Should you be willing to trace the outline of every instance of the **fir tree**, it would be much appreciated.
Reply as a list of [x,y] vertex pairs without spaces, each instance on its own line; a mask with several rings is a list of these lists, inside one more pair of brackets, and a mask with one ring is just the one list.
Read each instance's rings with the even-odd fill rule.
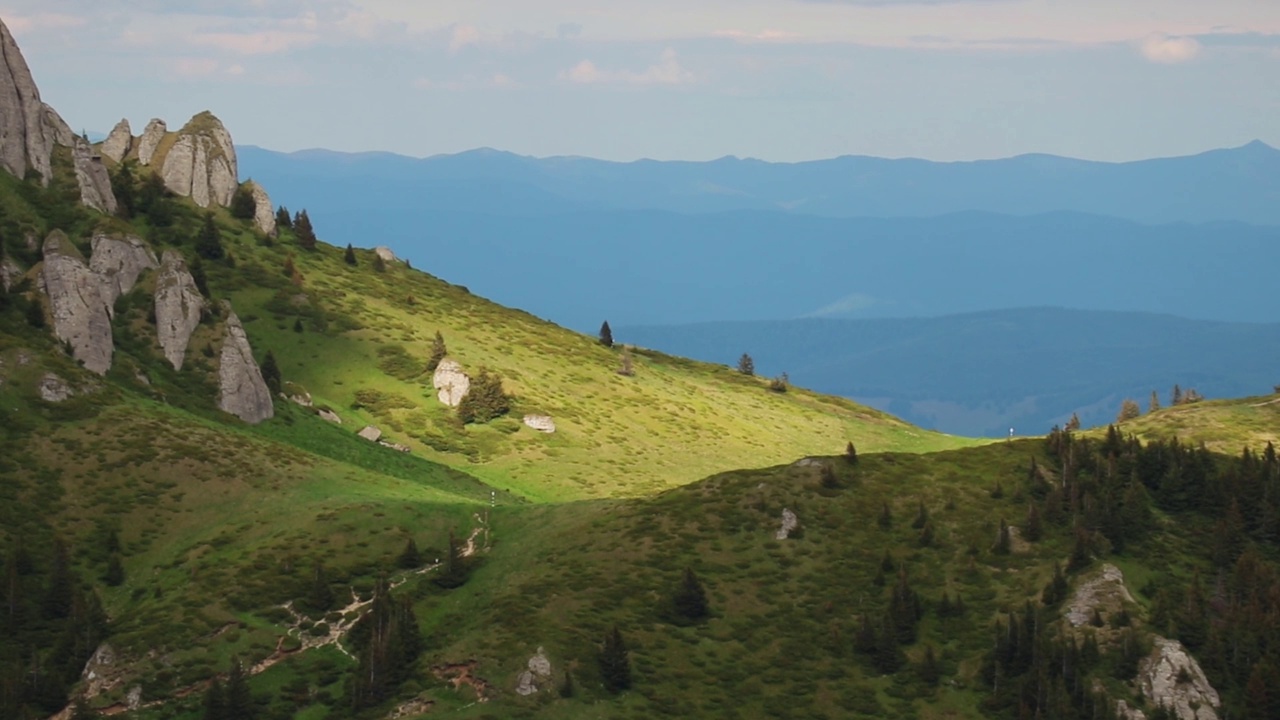
[[486,369],[482,368],[476,377],[472,379],[469,389],[458,405],[457,412],[463,423],[485,423],[510,412],[510,398],[505,394],[500,377]]
[[753,376],[755,371],[754,362],[750,355],[744,352],[738,360],[737,369],[739,373],[748,376]]
[[282,391],[282,379],[279,367],[272,351],[268,350],[260,367],[260,371],[266,385],[273,395],[278,394]]
[[72,573],[69,548],[61,539],[57,539],[54,544],[52,561],[46,587],[43,608],[46,619],[66,619],[71,613],[75,592],[74,579]]
[[27,306],[26,317],[27,322],[32,328],[39,329],[43,329],[46,325],[46,319],[43,305],[38,296],[34,296],[29,299]]
[[255,217],[257,210],[256,202],[250,184],[246,182],[240,185],[234,193],[230,206],[230,214],[235,218],[242,220],[251,220]]
[[403,569],[410,569],[417,568],[421,563],[421,557],[416,543],[411,536],[407,541],[405,547],[397,559],[397,565]]
[[203,699],[203,709],[202,720],[230,720],[227,713],[226,696],[223,686],[219,678],[215,676],[205,691]]
[[769,390],[779,393],[783,393],[787,392],[789,385],[789,378],[788,374],[784,372],[770,381],[769,386]]
[[1171,400],[1170,405],[1177,406],[1183,403],[1183,394],[1179,384],[1175,384],[1171,393]]
[[357,266],[357,260],[353,246],[348,244],[344,253],[344,262],[351,266]]
[[1002,518],[1000,521],[1000,526],[996,543],[992,551],[999,555],[1006,555],[1010,553],[1011,547],[1011,540],[1010,531],[1006,521]]
[[243,667],[237,658],[233,656],[225,690],[226,708],[226,715],[229,720],[252,720],[256,715],[256,708],[248,684],[248,679]]
[[1141,410],[1137,402],[1131,399],[1126,398],[1122,403],[1121,408],[1117,416],[1117,422],[1123,422],[1137,418],[1141,415]]
[[921,680],[928,686],[932,687],[937,686],[940,680],[941,673],[938,661],[932,645],[926,645],[924,655],[919,667],[919,675]]
[[1043,523],[1038,509],[1035,503],[1030,503],[1028,510],[1023,535],[1026,540],[1030,542],[1039,542],[1043,537]]
[[920,500],[918,506],[918,511],[916,516],[912,523],[912,528],[918,530],[922,529],[929,519],[929,515],[922,499]]
[[1160,401],[1157,393],[1154,389],[1151,393],[1149,403],[1148,412],[1153,413],[1161,409]]
[[844,457],[847,463],[851,465],[856,465],[858,462],[858,456],[856,448],[852,441],[848,441],[845,450]]
[[311,223],[307,211],[304,209],[295,216],[292,226],[298,241],[298,245],[305,250],[312,251],[316,249],[318,240]]
[[385,273],[387,270],[386,262],[381,255],[375,254],[372,267],[376,273]]
[[833,466],[828,462],[822,464],[820,471],[820,484],[822,488],[830,490],[840,489],[841,485],[840,479]]
[[212,260],[222,259],[226,254],[221,241],[221,235],[217,227],[212,213],[205,213],[202,225],[196,239],[194,248],[197,255],[205,259]]
[[104,583],[112,587],[117,587],[123,583],[125,579],[125,572],[119,552],[113,552],[109,557],[107,566],[103,578]]
[[462,553],[462,546],[454,533],[450,532],[447,551],[444,564],[434,582],[441,588],[451,589],[459,587],[466,583],[470,570],[468,560]]
[[892,518],[889,506],[887,502],[882,503],[882,509],[877,521],[880,528],[886,530],[890,529],[892,525]]
[[278,228],[285,229],[292,229],[293,225],[292,216],[286,207],[281,206],[277,209],[276,216],[276,223]]
[[605,636],[603,646],[598,656],[598,663],[604,687],[610,692],[616,694],[630,688],[632,683],[629,654],[619,628],[615,626]]
[[566,668],[563,681],[560,686],[559,691],[560,697],[568,699],[574,696],[575,692],[575,688],[572,671]]
[[303,333],[305,330],[305,328],[301,318],[296,318],[292,328],[295,333]]
[[321,563],[317,562],[314,567],[311,585],[307,600],[308,610],[319,613],[325,613],[332,609],[335,599]]
[[1073,412],[1070,420],[1066,423],[1065,428],[1068,432],[1079,430],[1081,426],[1081,422],[1077,414]]
[[700,580],[690,568],[686,568],[680,584],[673,595],[672,604],[677,617],[682,620],[690,622],[697,622],[708,616],[709,610],[706,592]]
[[600,344],[607,348],[611,348],[614,343],[612,332],[607,320],[603,322],[599,332],[599,340]]
[[114,172],[110,174],[111,190],[117,201],[117,216],[125,220],[131,220],[137,209],[137,194],[136,179],[134,173],[135,161],[129,160],[119,164]]
[[933,545],[935,538],[935,532],[932,522],[926,522],[926,523],[919,536],[918,540],[921,547],[930,547]]
[[434,372],[438,367],[440,363],[447,355],[447,348],[442,334],[437,330],[433,341],[431,354],[427,362],[426,369],[427,372]]

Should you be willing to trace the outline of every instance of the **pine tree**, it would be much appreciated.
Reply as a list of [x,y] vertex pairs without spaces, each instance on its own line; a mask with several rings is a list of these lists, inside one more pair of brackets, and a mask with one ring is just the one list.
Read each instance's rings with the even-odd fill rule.
[[457,412],[463,423],[485,423],[510,412],[510,397],[504,393],[501,377],[482,367],[476,377],[472,379],[469,389],[458,405]]
[[125,220],[131,220],[137,210],[137,194],[136,179],[134,173],[135,161],[129,160],[119,164],[114,172],[110,174],[110,180],[112,192],[117,201],[117,216]]
[[308,214],[305,208],[295,216],[292,226],[296,235],[299,247],[312,252],[316,249],[318,241]]
[[599,343],[605,347],[611,348],[614,343],[612,332],[607,320],[603,322],[599,332]]
[[1070,432],[1079,430],[1081,426],[1081,422],[1077,415],[1074,411],[1070,419],[1066,424],[1064,429]]
[[1171,400],[1170,405],[1175,406],[1182,404],[1183,400],[1183,394],[1179,385],[1175,384],[1171,393]]
[[566,669],[565,672],[563,681],[559,689],[559,694],[561,698],[571,698],[575,693],[575,687],[573,677],[571,670]]
[[222,684],[218,677],[214,677],[207,688],[203,698],[203,711],[202,720],[230,720],[227,713],[226,698],[225,692]]
[[932,645],[926,645],[924,655],[919,668],[919,675],[922,681],[927,685],[931,687],[937,686],[940,680],[941,673],[938,661]]
[[307,600],[308,610],[319,613],[325,613],[332,609],[335,599],[321,563],[317,562],[314,567],[312,580]]
[[610,692],[616,694],[630,688],[632,683],[629,655],[623,638],[618,627],[614,626],[610,632],[606,634],[602,648],[598,656],[598,663],[604,687]]
[[226,715],[229,720],[252,720],[256,715],[256,708],[248,684],[247,676],[239,660],[233,656],[225,690],[226,708]]
[[934,527],[931,521],[925,524],[919,536],[919,543],[921,547],[930,547],[933,545],[935,538],[935,534]]
[[841,482],[834,468],[829,462],[824,462],[820,469],[820,484],[823,489],[834,490],[841,488]]
[[109,557],[107,566],[103,578],[104,583],[112,587],[117,587],[123,583],[125,579],[125,572],[119,552],[113,552]]
[[1148,412],[1153,413],[1161,409],[1158,394],[1154,389],[1151,393],[1149,403]]
[[783,393],[787,392],[789,385],[789,378],[788,374],[784,372],[770,381],[769,386],[769,390],[779,393]]
[[197,255],[205,259],[212,260],[222,259],[226,254],[221,241],[221,235],[217,227],[212,213],[205,213],[202,225],[195,242],[194,248]]
[[929,515],[922,499],[920,500],[918,506],[918,510],[916,518],[912,522],[912,528],[918,530],[922,529],[929,519]]
[[403,569],[410,569],[417,568],[421,563],[421,557],[416,543],[411,536],[407,541],[405,547],[397,559],[397,565]]
[[1087,531],[1082,528],[1077,528],[1075,534],[1075,539],[1072,552],[1068,564],[1068,571],[1074,572],[1088,566],[1091,561],[1091,555],[1089,549],[1089,536]]
[[277,209],[276,216],[276,223],[278,228],[285,229],[292,229],[293,225],[292,216],[286,207],[281,206]]
[[72,573],[69,548],[61,539],[57,539],[54,544],[52,560],[47,582],[43,606],[46,619],[66,619],[71,613],[75,592],[74,579]]
[[739,373],[748,376],[753,376],[755,371],[754,362],[750,355],[744,352],[738,360],[737,369]]
[[268,350],[260,367],[260,372],[266,385],[272,394],[279,394],[282,390],[282,379],[279,367],[272,351]]
[[1009,554],[1011,547],[1011,542],[1010,531],[1006,522],[1002,517],[1000,524],[997,541],[992,551],[999,555],[1005,555]]
[[1038,509],[1035,503],[1030,503],[1025,524],[1023,535],[1028,542],[1037,542],[1043,538],[1043,523]]
[[357,266],[357,259],[352,245],[348,243],[344,255],[344,262],[351,266]]
[[437,329],[433,342],[431,354],[427,362],[426,369],[427,372],[434,372],[437,368],[442,360],[447,356],[447,350],[445,342],[441,333]]
[[686,568],[680,584],[673,595],[672,604],[677,617],[682,620],[690,622],[697,622],[708,616],[709,610],[706,592],[701,582],[691,568]]
[[231,215],[235,218],[242,220],[253,220],[257,211],[256,201],[249,183],[240,184],[234,194],[229,208]]
[[856,465],[858,462],[858,456],[856,448],[852,441],[848,441],[845,450],[844,457],[847,463],[851,465]]
[[450,589],[459,587],[466,583],[469,576],[469,564],[467,558],[463,556],[461,544],[453,532],[450,532],[447,550],[444,565],[434,581],[439,587]]
[[1117,416],[1117,422],[1123,422],[1137,418],[1141,415],[1141,410],[1137,402],[1131,399],[1126,398],[1122,403],[1121,408]]
[[387,270],[386,262],[381,255],[375,254],[372,267],[376,273],[385,273]]

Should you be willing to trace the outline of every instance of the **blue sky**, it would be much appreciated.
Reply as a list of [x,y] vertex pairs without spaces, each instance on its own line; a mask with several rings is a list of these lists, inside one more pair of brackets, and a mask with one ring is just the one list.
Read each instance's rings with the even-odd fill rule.
[[955,160],[1044,152],[1110,161],[1189,153],[1260,139],[1280,147],[1280,1],[1271,0],[531,0],[0,0],[0,13],[21,45],[45,97],[75,127],[103,132],[127,116],[137,132],[154,115],[176,126],[201,109],[211,109],[225,121],[237,142],[284,150],[320,147],[350,151],[383,150],[421,156],[487,146],[538,156],[568,154],[617,159],[707,159],[728,155],[792,161],[855,154]]

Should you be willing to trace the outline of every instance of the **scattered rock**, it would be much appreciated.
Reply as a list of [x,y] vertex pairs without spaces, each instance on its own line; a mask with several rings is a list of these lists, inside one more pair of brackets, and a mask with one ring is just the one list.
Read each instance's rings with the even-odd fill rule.
[[1141,710],[1135,707],[1130,707],[1124,699],[1117,702],[1116,713],[1119,720],[1147,720],[1145,713]]
[[374,426],[367,426],[358,432],[358,436],[371,442],[378,442],[382,435],[382,433],[380,429]]
[[140,164],[144,166],[150,165],[161,142],[167,134],[167,124],[159,118],[150,120],[137,142],[138,158]]
[[1154,647],[1151,655],[1140,663],[1137,681],[1146,698],[1155,706],[1163,706],[1173,711],[1178,720],[1218,720],[1216,709],[1221,705],[1219,693],[1212,687],[1200,666],[1180,642],[1157,636],[1154,640]]
[[317,414],[322,419],[332,423],[341,425],[343,420],[335,413],[329,410],[324,409],[320,409]]
[[520,673],[516,690],[517,694],[524,696],[532,695],[548,685],[552,677],[552,667],[550,661],[546,656],[544,648],[540,646],[537,650],[537,653],[528,660],[527,669]]
[[470,388],[470,379],[465,373],[459,363],[454,360],[447,358],[440,362],[433,376],[433,386],[438,392],[438,398],[440,402],[450,407],[457,407]]
[[109,158],[119,164],[129,153],[133,144],[133,139],[130,125],[127,119],[122,119],[112,130],[102,144],[100,150],[103,156]]
[[422,698],[415,698],[400,705],[396,708],[387,716],[389,720],[398,720],[401,718],[415,717],[430,712],[435,703],[433,700]]
[[401,452],[406,453],[412,452],[410,447],[401,444],[384,440],[378,440],[378,445]]
[[148,376],[141,371],[137,371],[135,374],[135,379],[138,383],[146,386],[150,386],[151,382]]
[[182,368],[190,339],[199,324],[205,302],[185,264],[181,255],[174,250],[166,250],[162,256],[154,296],[157,336],[166,358],[176,371]]
[[781,515],[781,521],[779,530],[775,533],[775,539],[782,540],[787,539],[791,533],[795,531],[799,525],[798,517],[794,512],[788,509],[784,508]]
[[52,373],[46,373],[41,380],[39,387],[39,394],[42,400],[49,402],[63,402],[75,394],[73,390],[66,382],[56,375]]
[[394,253],[389,247],[383,246],[379,246],[374,249],[375,254],[385,262],[396,262],[398,259]]
[[111,365],[113,352],[112,332],[107,304],[103,298],[101,280],[85,263],[79,252],[62,232],[54,230],[45,241],[43,248],[44,261],[42,275],[44,286],[52,311],[55,335],[61,340],[70,343],[74,357],[88,369],[99,374],[105,374]]
[[272,202],[266,190],[259,184],[253,181],[248,182],[255,204],[255,223],[259,230],[269,237],[276,237],[278,232],[276,224],[276,216]]
[[556,433],[556,426],[553,418],[547,415],[526,415],[523,419],[524,424],[531,428],[544,433]]
[[189,197],[202,208],[214,205],[225,207],[229,205],[238,186],[237,161],[231,137],[221,122],[212,113],[205,111],[195,116],[177,133],[177,137],[163,159],[160,172],[167,188],[178,195]]
[[0,263],[0,284],[6,292],[15,284],[19,277],[23,274],[21,269],[12,258],[5,257]]
[[303,392],[304,393],[291,395],[287,396],[287,399],[294,403],[303,407],[313,407],[313,401],[309,393]]
[[225,303],[224,308],[227,315],[226,332],[223,342],[219,368],[219,408],[251,424],[256,424],[272,417],[274,412],[271,396],[252,353],[252,349],[242,325],[229,303]]
[[1106,615],[1123,609],[1125,603],[1135,602],[1124,583],[1123,573],[1115,565],[1105,564],[1099,573],[1079,586],[1069,602],[1065,614],[1068,621],[1073,627],[1080,627],[1090,622],[1095,611]]
[[133,236],[117,237],[98,233],[91,238],[92,254],[88,267],[101,278],[101,293],[109,314],[113,316],[115,299],[132,290],[142,271],[157,268],[157,261],[154,254],[141,239]]
[[135,685],[128,692],[126,696],[126,706],[131,711],[137,710],[141,706],[142,693],[142,689],[139,685]]
[[108,172],[100,157],[86,140],[77,136],[72,140],[72,153],[74,170],[80,190],[82,204],[107,214],[114,214],[117,208],[117,200],[113,193]]

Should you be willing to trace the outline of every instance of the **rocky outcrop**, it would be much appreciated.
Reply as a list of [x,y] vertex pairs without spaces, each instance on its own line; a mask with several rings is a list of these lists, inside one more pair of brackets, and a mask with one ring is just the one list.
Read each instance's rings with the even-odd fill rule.
[[380,429],[374,426],[366,426],[356,434],[363,439],[373,442],[378,442],[382,436],[382,433]]
[[136,143],[139,163],[144,166],[149,166],[154,158],[161,142],[167,134],[167,124],[162,120],[154,117],[148,124]]
[[320,418],[328,422],[335,424],[342,424],[342,419],[333,411],[320,408],[317,413]]
[[457,407],[470,389],[470,379],[463,371],[461,365],[454,360],[446,358],[440,362],[433,375],[433,386],[438,392],[438,398],[440,402],[450,407]]
[[8,28],[0,20],[0,166],[19,178],[24,177],[28,169],[34,169],[46,185],[52,176],[51,165],[52,138],[45,120],[45,106],[42,101],[28,66]]
[[783,508],[781,515],[780,527],[775,534],[775,539],[780,540],[787,539],[799,526],[798,516],[794,512],[789,509]]
[[535,655],[528,660],[527,669],[520,674],[516,690],[517,694],[524,696],[535,694],[550,683],[552,676],[552,667],[543,647],[539,647]]
[[522,422],[527,426],[537,431],[550,434],[556,432],[556,426],[552,417],[547,415],[525,415]]
[[240,321],[227,302],[223,304],[227,317],[219,367],[219,390],[218,407],[250,424],[256,424],[274,416],[272,398],[253,355],[247,336]]
[[1133,603],[1134,599],[1125,585],[1123,573],[1115,565],[1105,564],[1099,573],[1080,585],[1072,597],[1065,611],[1066,618],[1073,627],[1080,627],[1090,622],[1096,612],[1105,617],[1122,609],[1126,603]]
[[117,207],[117,201],[113,194],[109,175],[99,155],[95,153],[91,145],[83,139],[78,137],[73,140],[72,152],[74,169],[81,196],[82,204],[107,214],[114,214]]
[[376,256],[387,263],[396,262],[398,258],[390,248],[385,246],[377,246],[374,250]]
[[122,119],[112,130],[100,146],[101,155],[108,158],[119,164],[129,153],[133,145],[133,138],[130,125],[127,119]]
[[45,241],[43,248],[43,264],[42,279],[52,312],[54,331],[59,339],[70,344],[74,357],[88,369],[99,374],[105,374],[111,365],[113,352],[112,332],[108,307],[102,295],[102,280],[86,264],[79,252],[61,231],[53,231]]
[[61,378],[52,373],[46,373],[42,378],[38,388],[41,399],[47,402],[63,402],[75,394],[71,387]]
[[258,229],[269,237],[276,237],[278,232],[277,228],[275,211],[270,198],[265,189],[255,181],[248,181],[249,189],[252,194],[255,205],[255,211],[254,222]]
[[1178,720],[1218,720],[1216,709],[1221,705],[1219,694],[1212,686],[1197,662],[1178,641],[1156,636],[1152,654],[1141,662],[1137,682],[1144,695],[1153,706],[1169,708]]
[[198,325],[205,305],[204,300],[182,258],[176,251],[166,250],[162,257],[154,295],[157,336],[166,358],[176,371],[182,368],[190,339]]
[[113,316],[115,300],[132,290],[142,271],[157,268],[156,256],[140,238],[132,236],[117,237],[98,233],[91,238],[92,253],[89,268],[100,278],[102,299],[106,303],[109,314]]
[[6,292],[10,290],[23,273],[21,269],[13,259],[5,257],[0,260],[0,284]]
[[206,111],[195,116],[180,131],[163,159],[160,172],[167,188],[176,194],[189,197],[202,208],[212,205],[228,207],[238,186],[237,162],[231,136],[215,116]]

